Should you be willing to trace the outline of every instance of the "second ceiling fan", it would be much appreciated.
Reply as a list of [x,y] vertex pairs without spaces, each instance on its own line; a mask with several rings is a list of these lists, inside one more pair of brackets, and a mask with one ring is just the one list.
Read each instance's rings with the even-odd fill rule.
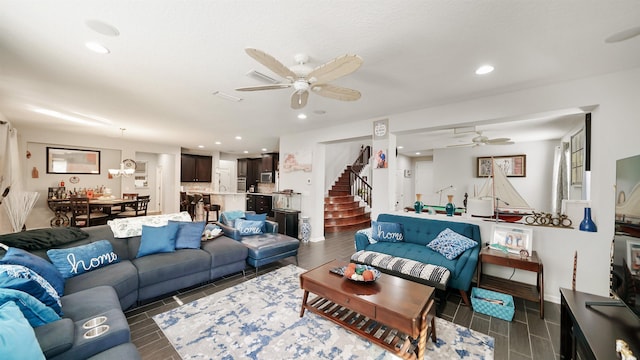
[[357,101],[361,96],[360,92],[356,90],[329,84],[329,82],[352,73],[358,69],[364,61],[358,55],[344,55],[336,58],[322,65],[312,68],[305,63],[310,59],[307,55],[301,54],[295,56],[296,65],[290,68],[284,65],[272,56],[260,50],[252,48],[245,48],[246,53],[260,63],[287,81],[269,85],[262,85],[236,88],[237,91],[254,91],[293,88],[294,92],[291,96],[291,108],[300,109],[306,106],[310,90],[319,95],[329,98],[345,101]]
[[509,138],[497,138],[491,139],[486,136],[482,135],[482,131],[477,131],[475,137],[471,139],[471,143],[462,144],[454,145],[450,145],[447,147],[472,147],[488,145],[510,145],[515,143]]

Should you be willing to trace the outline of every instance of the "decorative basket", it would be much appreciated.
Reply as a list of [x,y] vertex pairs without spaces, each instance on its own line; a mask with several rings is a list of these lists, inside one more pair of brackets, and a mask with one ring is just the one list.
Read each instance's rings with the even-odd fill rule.
[[[484,289],[473,287],[471,293],[471,301],[474,311],[502,319],[508,321],[512,321],[514,315],[515,309],[513,298],[511,295],[504,294]],[[500,300],[502,304],[498,303]]]

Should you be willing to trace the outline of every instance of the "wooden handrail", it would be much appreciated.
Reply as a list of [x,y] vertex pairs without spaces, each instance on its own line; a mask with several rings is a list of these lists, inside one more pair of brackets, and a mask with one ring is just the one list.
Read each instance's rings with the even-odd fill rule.
[[371,156],[371,146],[362,146],[359,154],[353,164],[349,167],[350,173],[350,182],[351,194],[360,196],[364,200],[367,205],[371,206],[372,196],[372,188],[365,178],[361,177],[359,174],[364,167],[368,164]]

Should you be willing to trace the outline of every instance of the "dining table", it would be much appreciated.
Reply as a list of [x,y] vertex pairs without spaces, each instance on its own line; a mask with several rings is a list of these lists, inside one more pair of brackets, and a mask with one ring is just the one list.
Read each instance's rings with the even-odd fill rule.
[[[89,200],[89,206],[91,210],[98,210],[108,215],[111,220],[118,212],[112,213],[113,208],[120,207],[119,211],[124,211],[127,206],[135,206],[137,200],[133,199],[109,198],[93,198]],[[71,211],[70,206],[70,201],[68,198],[64,199],[55,199],[49,198],[47,201],[48,207],[54,212],[54,216],[50,221],[50,227],[66,227],[70,226],[71,220],[69,213]]]

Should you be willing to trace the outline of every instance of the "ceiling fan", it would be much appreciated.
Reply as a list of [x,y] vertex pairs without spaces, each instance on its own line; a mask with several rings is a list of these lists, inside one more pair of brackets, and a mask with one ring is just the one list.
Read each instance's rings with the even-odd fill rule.
[[246,48],[246,53],[254,59],[278,75],[286,79],[286,82],[274,84],[236,88],[237,91],[255,91],[291,88],[295,90],[291,97],[291,108],[300,109],[306,106],[310,90],[317,94],[328,98],[345,101],[357,101],[361,96],[360,91],[328,84],[332,81],[356,71],[362,65],[363,59],[356,55],[344,55],[336,58],[322,65],[312,68],[305,64],[310,60],[306,54],[299,54],[294,57],[297,64],[289,68],[284,65],[272,56],[258,49]]
[[497,138],[491,139],[483,135],[481,131],[477,131],[475,137],[471,139],[471,143],[452,145],[446,147],[472,147],[488,145],[510,145],[515,143],[509,138]]

